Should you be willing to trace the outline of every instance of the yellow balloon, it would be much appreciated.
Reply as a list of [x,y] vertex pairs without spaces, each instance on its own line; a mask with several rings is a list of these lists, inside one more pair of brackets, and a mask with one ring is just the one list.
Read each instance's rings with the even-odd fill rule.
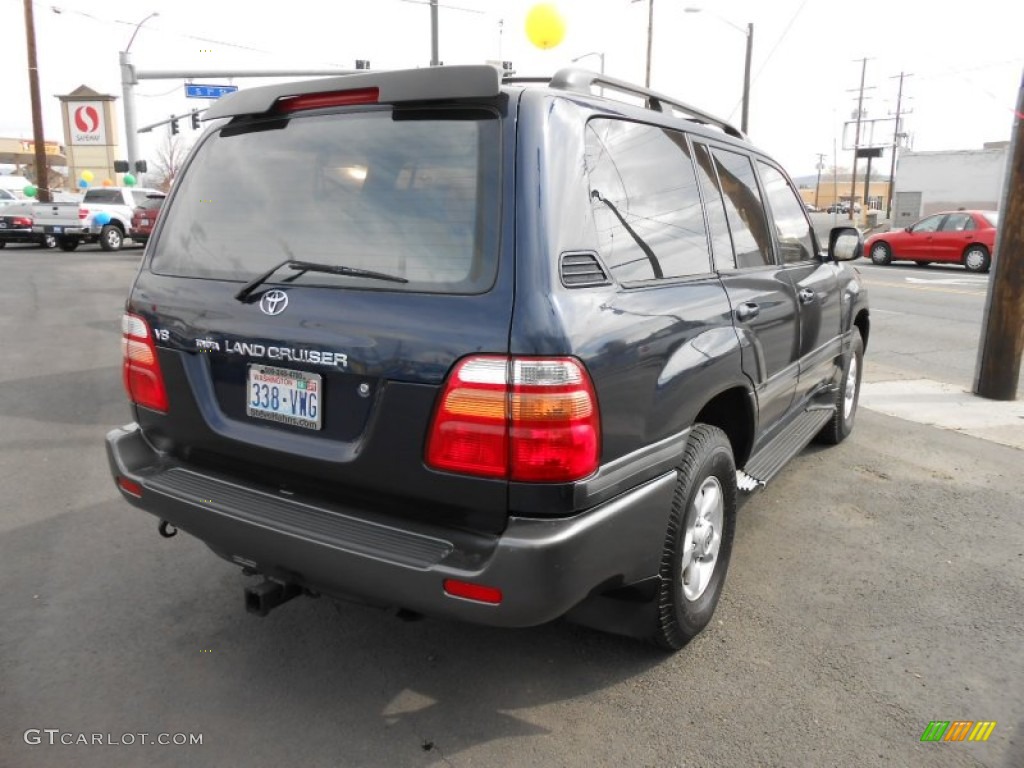
[[92,182],[94,179],[94,174],[89,170],[84,170],[81,174],[81,178],[87,182]]
[[542,3],[533,7],[529,12],[526,18],[526,31],[528,39],[537,47],[543,49],[549,49],[555,47],[563,40],[566,29],[564,20],[554,5],[549,3]]

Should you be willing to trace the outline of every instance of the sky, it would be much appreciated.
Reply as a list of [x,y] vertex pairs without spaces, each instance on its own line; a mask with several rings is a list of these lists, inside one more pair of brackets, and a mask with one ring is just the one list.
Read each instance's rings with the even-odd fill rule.
[[[888,118],[894,113],[899,72],[909,73],[904,85],[905,128],[915,151],[980,149],[984,142],[1009,140],[1024,67],[1024,3],[986,0],[965,4],[942,0],[891,0],[885,3],[843,3],[826,0],[655,0],[651,87],[739,125],[747,23],[754,25],[749,133],[752,141],[777,159],[794,177],[813,174],[821,152],[826,166],[850,167],[852,152],[843,150],[843,124],[853,118],[863,59],[867,57],[864,108],[867,118]],[[57,0],[34,3],[45,137],[63,143],[57,95],[84,85],[117,96],[119,132],[124,137],[118,52],[126,47],[138,22],[157,11],[139,30],[129,52],[139,70],[352,68],[356,59],[369,59],[374,70],[426,66],[430,58],[430,12],[425,0],[264,0]],[[525,19],[536,0],[439,0],[440,59],[450,65],[509,59],[520,75],[550,75],[577,57],[603,52],[607,74],[642,84],[647,42],[648,0],[557,0],[553,3],[566,23],[563,42],[547,51],[534,47],[525,34]],[[4,82],[0,137],[32,138],[23,0],[0,0],[0,65]],[[184,98],[183,80],[142,80],[136,90],[137,123],[140,127],[206,105],[205,101]],[[141,155],[151,160],[167,129],[139,136]],[[238,77],[233,83],[245,88],[273,81]],[[600,56],[588,55],[577,66],[599,69]],[[182,139],[197,137],[183,120]]]

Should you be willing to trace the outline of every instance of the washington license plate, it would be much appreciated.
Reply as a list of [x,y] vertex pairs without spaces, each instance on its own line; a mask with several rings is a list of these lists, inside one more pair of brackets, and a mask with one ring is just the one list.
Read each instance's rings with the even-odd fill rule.
[[251,417],[269,420],[313,430],[322,429],[322,377],[316,374],[262,365],[249,365],[246,412]]

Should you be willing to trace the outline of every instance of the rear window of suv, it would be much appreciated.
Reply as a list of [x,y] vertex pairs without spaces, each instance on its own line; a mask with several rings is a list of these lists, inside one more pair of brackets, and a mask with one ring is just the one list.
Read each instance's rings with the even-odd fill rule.
[[[498,115],[485,109],[398,109],[311,115],[226,126],[208,137],[181,178],[154,250],[150,268],[158,274],[245,282],[287,258],[357,268],[407,278],[408,283],[385,282],[308,271],[295,279],[296,284],[445,293],[484,293],[492,284],[497,270],[500,146]],[[269,282],[295,276],[284,269]]]

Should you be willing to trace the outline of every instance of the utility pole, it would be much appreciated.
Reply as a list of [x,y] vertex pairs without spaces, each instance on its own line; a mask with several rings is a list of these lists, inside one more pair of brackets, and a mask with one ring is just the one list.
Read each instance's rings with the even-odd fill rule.
[[866,71],[866,63],[868,59],[864,58],[862,61],[862,71],[860,84],[856,117],[856,129],[854,147],[854,155],[852,173],[849,212],[848,216],[850,221],[854,221],[855,211],[856,183],[857,173],[857,156],[859,149],[862,114]]
[[24,11],[27,41],[28,69],[31,99],[35,162],[35,178],[38,200],[49,203],[52,199],[49,187],[49,175],[42,118],[33,12],[33,0],[24,0]]
[[895,180],[894,176],[895,170],[898,142],[900,137],[902,94],[904,79],[913,75],[902,72],[898,76],[899,82],[896,109],[896,118],[891,153],[892,153],[891,160],[889,189],[886,218],[891,220],[892,208],[892,204],[895,188]]
[[1010,155],[999,214],[998,238],[985,307],[983,329],[976,366],[974,392],[980,396],[997,400],[1015,400],[1024,347],[1024,77],[1022,77],[1015,113]]
[[817,153],[818,161],[816,165],[817,173],[817,178],[815,192],[815,199],[814,204],[815,208],[819,208],[819,197],[821,173],[824,167],[824,161],[825,153]]

